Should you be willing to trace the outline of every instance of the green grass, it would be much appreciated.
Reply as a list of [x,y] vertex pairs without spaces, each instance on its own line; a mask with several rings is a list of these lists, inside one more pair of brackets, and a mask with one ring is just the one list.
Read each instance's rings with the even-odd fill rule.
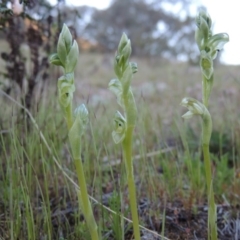
[[[87,228],[78,209],[75,185],[70,180],[77,182],[68,143],[66,126],[55,96],[49,98],[56,87],[56,82],[52,81],[46,89],[41,104],[31,111],[51,151],[46,146],[39,132],[31,122],[31,130],[28,130],[26,122],[17,118],[18,114],[21,110],[17,105],[0,94],[0,159],[1,163],[0,182],[0,207],[2,216],[0,222],[0,236],[5,239],[90,239]],[[193,208],[206,202],[203,160],[196,135],[200,128],[200,121],[191,121],[186,125],[180,117],[185,111],[178,106],[183,96],[190,96],[201,99],[201,80],[199,67],[188,66],[184,63],[170,63],[164,60],[144,58],[146,59],[132,59],[138,63],[139,71],[132,82],[139,113],[133,146],[134,169],[136,178],[138,200],[145,198],[152,202],[149,215],[160,219],[165,217],[164,207],[158,209],[156,205],[164,200],[169,203],[178,200],[182,201],[185,208]],[[109,81],[113,75],[112,66],[112,55],[94,55],[80,54],[80,59],[76,74],[76,85],[75,106],[83,102],[88,106],[90,122],[82,149],[87,184],[90,195],[100,202],[107,193],[115,192],[108,205],[115,211],[121,210],[125,217],[131,218],[128,202],[126,174],[122,162],[115,161],[122,158],[121,147],[114,144],[111,138],[111,119],[117,107],[114,97],[107,88]],[[214,170],[214,185],[217,204],[228,202],[234,205],[238,203],[240,194],[239,158],[240,140],[240,115],[239,102],[240,74],[238,66],[216,66],[215,81],[209,107],[214,123],[214,132],[210,148]],[[94,209],[99,229],[107,240],[112,233],[118,239],[131,227],[130,223],[105,209],[101,205],[94,203]],[[150,154],[169,147],[173,148],[164,153]],[[168,235],[167,229],[162,226],[160,231]],[[187,168],[190,160],[192,164],[192,172]],[[140,222],[144,227],[145,221],[140,216]],[[57,79],[57,75],[53,73],[51,79]],[[119,221],[124,228],[118,229]],[[12,95],[17,100],[19,96]]]

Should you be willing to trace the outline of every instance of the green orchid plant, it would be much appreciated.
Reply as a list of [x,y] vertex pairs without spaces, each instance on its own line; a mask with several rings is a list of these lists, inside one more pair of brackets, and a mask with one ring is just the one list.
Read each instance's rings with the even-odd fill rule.
[[78,46],[75,40],[72,40],[72,36],[67,26],[64,24],[58,40],[57,49],[57,53],[53,54],[50,59],[50,62],[55,65],[63,67],[64,73],[58,80],[58,99],[66,120],[69,132],[68,134],[73,157],[77,175],[79,183],[80,191],[78,191],[78,199],[88,227],[91,235],[92,240],[99,240],[97,225],[95,221],[91,205],[89,200],[84,172],[82,163],[81,154],[81,138],[88,123],[88,111],[84,104],[82,104],[76,108],[73,115],[72,106],[73,94],[75,90],[74,79],[74,70],[76,66],[78,59],[79,53]]
[[229,37],[227,33],[221,33],[213,35],[211,30],[212,22],[211,18],[208,13],[204,11],[200,11],[196,18],[197,29],[195,33],[195,39],[197,43],[198,47],[200,51],[200,65],[202,73],[203,81],[202,80],[203,86],[203,102],[206,107],[208,106],[208,102],[213,84],[214,74],[213,61],[217,56],[218,52],[222,50],[223,46],[229,41]]
[[140,235],[138,215],[136,196],[136,192],[134,180],[132,157],[132,144],[133,132],[135,127],[137,116],[137,110],[133,94],[131,87],[131,83],[133,76],[133,74],[137,72],[137,67],[136,63],[129,62],[129,58],[131,54],[131,43],[126,34],[123,32],[114,61],[114,71],[117,77],[109,82],[109,89],[116,95],[118,104],[121,106],[124,112],[124,116],[119,112],[117,111],[114,117],[114,129],[112,133],[113,140],[117,144],[122,142],[123,150],[124,160],[126,168],[128,185],[129,191],[130,205],[133,222],[133,227],[135,240],[140,240]]
[[206,176],[207,189],[208,203],[209,207],[208,216],[208,239],[217,240],[217,220],[216,207],[214,197],[214,193],[212,183],[211,161],[210,160],[209,146],[212,132],[212,121],[211,116],[208,110],[208,103],[213,84],[214,76],[213,60],[216,58],[218,53],[229,40],[229,36],[225,33],[221,33],[213,35],[211,29],[212,21],[209,15],[204,11],[200,11],[196,18],[196,22],[197,28],[195,35],[195,39],[197,43],[198,47],[200,51],[200,64],[202,75],[202,103],[192,98],[184,98],[181,103],[182,106],[187,107],[189,111],[182,116],[183,118],[188,119],[195,115],[200,115],[202,120],[202,146]]

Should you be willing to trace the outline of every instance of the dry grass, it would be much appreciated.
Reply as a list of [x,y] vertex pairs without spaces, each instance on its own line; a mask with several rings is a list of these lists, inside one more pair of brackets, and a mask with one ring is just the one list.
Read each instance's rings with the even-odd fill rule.
[[[156,58],[132,59],[138,63],[139,72],[134,76],[132,84],[139,112],[138,122],[134,141],[135,169],[139,203],[141,207],[141,220],[144,226],[156,230],[160,233],[164,230],[163,225],[164,213],[166,209],[165,235],[175,240],[177,235],[185,239],[191,239],[202,229],[187,225],[197,223],[196,216],[201,216],[206,202],[203,169],[200,151],[198,147],[200,126],[197,120],[184,123],[180,116],[186,111],[178,105],[185,96],[201,99],[201,74],[198,66],[190,66],[185,63],[170,62]],[[65,175],[56,166],[55,161],[42,142],[38,132],[34,128],[29,133],[24,123],[17,118],[18,108],[12,103],[1,97],[0,104],[0,149],[2,169],[2,183],[0,204],[5,220],[0,222],[0,232],[15,239],[41,239],[59,239],[62,235],[70,239],[88,239],[86,228],[83,222],[76,220],[77,209],[75,189],[69,182]],[[75,105],[85,103],[90,111],[90,125],[83,145],[84,163],[90,194],[100,202],[109,198],[114,190],[121,190],[124,207],[122,209],[126,217],[130,217],[127,198],[125,172],[120,160],[115,164],[114,160],[122,159],[120,146],[113,144],[111,137],[112,118],[118,106],[112,93],[107,89],[108,83],[114,75],[112,64],[113,54],[105,55],[81,53],[76,73],[76,82]],[[238,106],[240,99],[240,69],[236,66],[225,66],[217,65],[215,69],[215,81],[210,101],[210,110],[212,114],[216,135],[213,139],[215,149],[212,156],[214,161],[216,194],[220,209],[223,204],[236,205],[240,197],[239,158],[240,139],[239,122],[240,110]],[[60,109],[57,103],[56,92],[57,77],[61,75],[52,67],[51,81],[46,88],[40,105],[31,110],[57,161],[69,175],[75,181],[74,171],[67,143],[67,133]],[[112,215],[96,205],[96,216],[103,235],[110,236]],[[195,178],[191,182],[186,166],[186,152],[183,146],[187,142],[190,149],[190,157],[193,162]],[[183,223],[179,218],[181,212],[187,220]],[[203,213],[203,225],[198,225],[206,228],[206,219]],[[156,152],[171,146],[171,151]],[[130,239],[131,231],[126,231],[126,239]],[[193,208],[201,215],[191,214]],[[34,218],[35,225],[30,224]],[[14,99],[20,97],[13,94]],[[14,215],[16,220],[11,220]],[[11,194],[7,194],[9,188]]]

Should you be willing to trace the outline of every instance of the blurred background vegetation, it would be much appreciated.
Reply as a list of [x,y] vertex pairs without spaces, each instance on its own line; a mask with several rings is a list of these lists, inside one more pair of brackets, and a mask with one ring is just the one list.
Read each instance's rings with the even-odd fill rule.
[[107,9],[101,10],[87,6],[67,6],[64,0],[58,0],[56,5],[51,4],[51,1],[45,0],[22,0],[19,4],[18,0],[3,0],[0,6],[0,32],[1,50],[0,73],[2,77],[0,83],[4,90],[8,93],[17,86],[21,92],[21,99],[27,108],[31,108],[31,101],[36,85],[41,85],[40,94],[43,90],[45,82],[50,78],[48,58],[51,53],[55,51],[58,36],[64,22],[70,27],[70,28],[79,45],[80,52],[101,53],[114,53],[122,32],[126,32],[131,40],[133,56],[140,57],[155,57],[164,58],[175,61],[178,60],[184,60],[194,64],[198,63],[198,50],[194,41],[194,32],[195,26],[193,17],[191,11],[192,6],[191,1],[185,0],[158,1],[132,0],[113,0]]

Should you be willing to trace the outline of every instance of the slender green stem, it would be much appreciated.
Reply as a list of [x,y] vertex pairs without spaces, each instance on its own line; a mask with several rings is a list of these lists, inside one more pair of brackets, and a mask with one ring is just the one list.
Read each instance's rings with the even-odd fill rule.
[[214,193],[212,187],[212,179],[211,166],[209,150],[209,145],[205,144],[203,144],[203,148],[204,160],[206,176],[207,184],[207,192],[209,208],[208,213],[208,218],[209,232],[209,236],[208,238],[212,240],[217,240],[217,235],[216,216],[216,210],[214,198]]
[[132,138],[134,127],[132,126],[128,126],[126,130],[126,134],[125,138],[123,142],[123,148],[124,158],[127,174],[127,178],[129,191],[130,201],[130,205],[133,222],[133,227],[135,240],[140,240],[140,234],[139,223],[137,206],[136,195],[136,190],[135,186],[133,170],[132,157]]
[[213,72],[211,76],[208,80],[203,74],[202,79],[202,90],[203,88],[202,97],[202,101],[206,108],[208,108],[208,103],[212,88],[214,80],[214,74]]
[[85,219],[87,223],[88,228],[89,228],[92,240],[99,240],[97,226],[92,210],[89,199],[84,174],[82,163],[82,161],[79,157],[79,159],[74,159],[74,162],[78,178],[78,179],[80,190],[78,193],[79,200],[82,206],[81,205],[84,215]]
[[68,128],[68,130],[70,130],[73,124],[72,108],[72,103],[71,101],[67,108],[65,108],[65,115]]
[[202,79],[202,90],[203,88],[202,95],[202,101],[206,108],[208,108],[208,104],[207,89],[207,80],[205,76],[203,74]]
[[[91,239],[94,240],[98,240],[99,238],[98,233],[98,229],[93,213],[91,205],[89,200],[86,182],[82,163],[81,156],[78,156],[80,157],[74,159],[74,162],[78,179],[80,190],[78,193],[78,197],[84,216],[91,235]],[[72,104],[70,104],[71,106],[66,109],[66,119],[69,131],[73,124],[72,111]]]
[[[204,158],[205,171],[206,175],[207,188],[208,204],[209,208],[208,213],[208,224],[209,228],[208,237],[209,240],[217,240],[217,228],[216,219],[217,221],[215,202],[214,197],[214,193],[212,185],[212,180],[211,163],[210,159],[209,146],[212,130],[212,122],[210,113],[208,112],[203,118],[203,123],[202,142],[202,146]],[[207,109],[208,104],[208,100],[212,86],[211,86],[213,79],[213,75],[210,80],[206,79],[203,75],[203,103]],[[209,81],[211,82],[206,82]]]
[[211,165],[210,158],[209,149],[209,145],[205,144],[203,144],[203,148],[204,162],[206,175],[207,185],[207,190],[208,196],[210,196],[211,186],[211,180],[212,176],[211,171]]

